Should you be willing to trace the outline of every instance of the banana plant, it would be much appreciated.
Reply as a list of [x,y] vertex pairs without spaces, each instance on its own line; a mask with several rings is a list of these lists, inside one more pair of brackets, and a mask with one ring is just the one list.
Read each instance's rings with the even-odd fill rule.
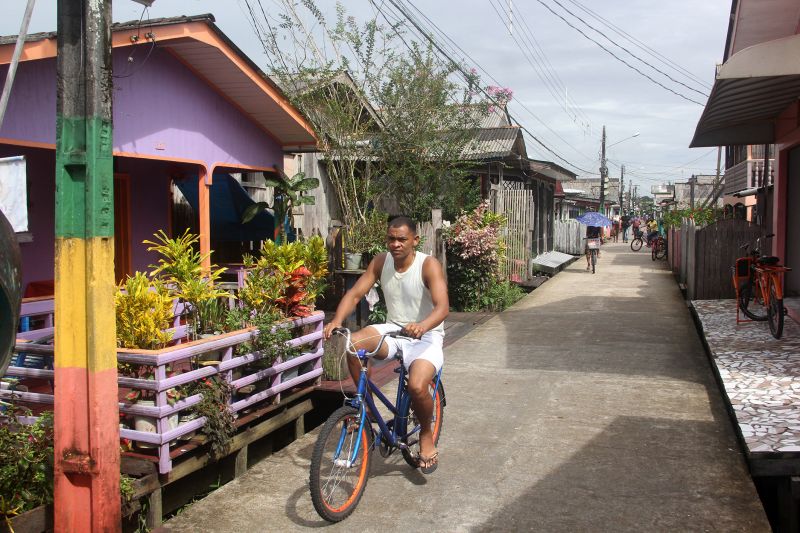
[[283,171],[279,169],[280,178],[276,178],[271,175],[263,174],[266,187],[274,187],[274,199],[272,207],[266,202],[256,202],[246,208],[242,215],[241,223],[246,223],[265,210],[272,209],[275,220],[275,233],[274,238],[275,242],[282,243],[287,241],[287,232],[284,223],[287,219],[290,226],[294,226],[293,212],[294,208],[300,205],[315,205],[315,197],[303,194],[318,187],[321,182],[316,178],[306,177],[302,171],[289,178]]

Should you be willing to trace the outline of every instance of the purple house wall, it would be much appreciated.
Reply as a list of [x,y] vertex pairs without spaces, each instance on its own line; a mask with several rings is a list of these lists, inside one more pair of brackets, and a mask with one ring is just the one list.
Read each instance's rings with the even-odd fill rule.
[[[115,172],[130,176],[131,264],[133,270],[144,270],[154,259],[141,243],[159,229],[169,229],[171,201],[169,194],[170,179],[182,174],[196,174],[189,162],[204,163],[209,171],[215,166],[254,167],[282,167],[282,147],[267,133],[183,64],[167,52],[156,47],[148,57],[138,49],[133,63],[129,63],[130,47],[114,49],[114,132]],[[28,158],[29,214],[33,243],[22,243],[24,283],[53,279],[54,249],[54,191],[56,108],[55,59],[20,62],[5,119],[0,131],[0,156],[24,155]],[[0,66],[0,88],[4,83],[7,66]]]

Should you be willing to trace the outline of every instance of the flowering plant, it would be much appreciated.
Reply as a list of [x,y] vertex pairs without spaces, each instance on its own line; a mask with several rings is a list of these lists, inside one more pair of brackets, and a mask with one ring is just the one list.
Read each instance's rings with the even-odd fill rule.
[[469,311],[492,307],[491,302],[486,302],[486,295],[491,293],[491,288],[501,280],[500,265],[505,256],[505,245],[501,235],[506,223],[505,217],[494,213],[489,209],[488,202],[484,201],[473,211],[460,215],[452,225],[443,228],[443,235],[447,248],[447,263],[451,305],[456,309]]

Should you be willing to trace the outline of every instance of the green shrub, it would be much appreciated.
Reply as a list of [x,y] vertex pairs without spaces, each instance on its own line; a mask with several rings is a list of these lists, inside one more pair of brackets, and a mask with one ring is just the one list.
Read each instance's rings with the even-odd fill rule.
[[507,281],[495,282],[489,286],[488,290],[482,295],[481,302],[483,308],[492,311],[499,312],[504,310],[511,306],[523,297],[526,293],[514,283]]
[[8,521],[12,517],[39,506],[53,502],[53,420],[51,412],[42,413],[34,424],[26,425],[18,421],[17,416],[31,416],[29,411],[10,405],[0,426],[0,515]]

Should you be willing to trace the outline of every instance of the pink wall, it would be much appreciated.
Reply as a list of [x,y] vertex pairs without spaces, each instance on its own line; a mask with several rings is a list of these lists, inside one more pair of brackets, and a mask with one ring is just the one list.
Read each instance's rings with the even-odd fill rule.
[[[772,253],[785,261],[787,236],[791,229],[786,227],[787,211],[788,207],[787,203],[788,157],[789,150],[800,143],[800,130],[797,126],[800,115],[800,104],[794,103],[787,108],[778,118],[776,122],[776,153],[777,151],[773,197],[775,201],[773,211],[773,228],[775,235]],[[794,228],[793,238],[797,240],[799,228]]]
[[[222,164],[262,167],[273,166],[282,167],[283,154],[281,148],[269,135],[166,51],[155,48],[148,58],[145,50],[139,46],[136,50],[133,63],[127,62],[132,48],[114,49],[114,129],[113,142],[115,151],[169,158],[204,161],[208,166]],[[0,130],[0,137],[55,144],[56,110],[55,59],[23,62],[19,65],[5,120]],[[0,88],[4,85],[7,66],[0,66]]]

